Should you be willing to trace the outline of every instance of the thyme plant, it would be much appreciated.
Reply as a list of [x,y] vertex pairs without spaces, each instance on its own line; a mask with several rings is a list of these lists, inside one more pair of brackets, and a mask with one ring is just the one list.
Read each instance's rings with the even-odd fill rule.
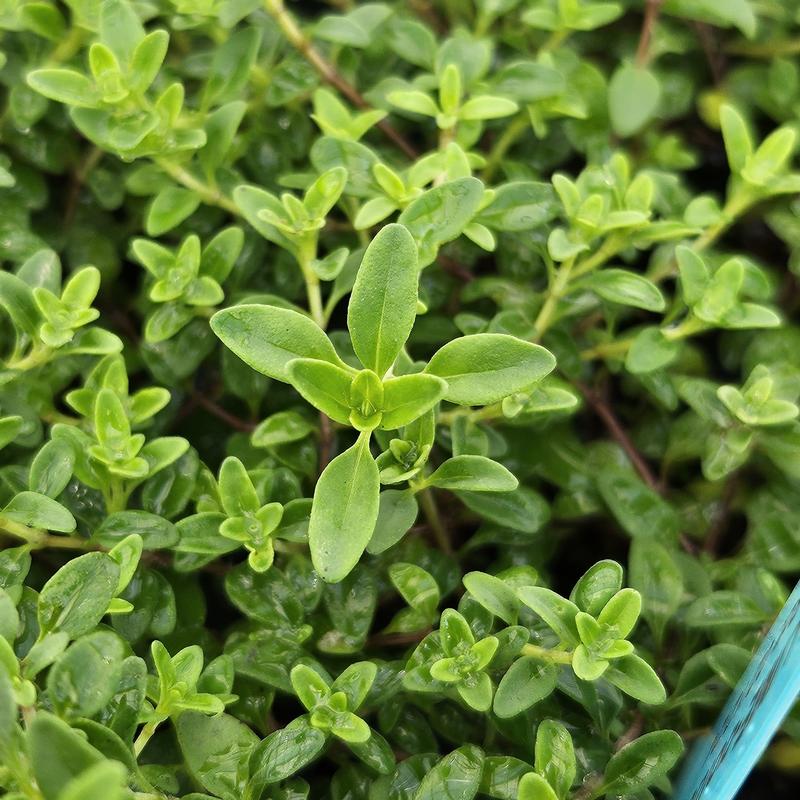
[[[800,101],[800,4],[750,0],[439,0],[307,3],[257,0],[4,0],[0,12],[0,789],[9,800],[577,800],[666,798],[683,751],[710,727],[800,571],[800,291],[800,171],[795,171]],[[800,759],[800,715],[787,718],[759,777],[777,799],[784,776]]]

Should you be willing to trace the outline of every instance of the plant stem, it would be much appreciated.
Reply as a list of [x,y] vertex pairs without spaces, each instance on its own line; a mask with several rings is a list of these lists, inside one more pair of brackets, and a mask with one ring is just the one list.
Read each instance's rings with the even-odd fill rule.
[[536,340],[540,340],[549,327],[553,320],[558,301],[566,289],[570,279],[570,275],[576,259],[572,257],[562,263],[557,271],[546,300],[541,309],[534,323],[536,330]]
[[162,720],[163,719],[155,719],[145,724],[139,733],[133,745],[134,752],[138,759],[138,757],[156,731]]
[[581,352],[581,359],[587,361],[610,356],[624,356],[633,343],[633,339],[623,339],[596,345]]
[[420,490],[417,494],[419,498],[420,504],[440,550],[448,556],[452,556],[454,552],[449,536],[440,516],[438,510],[435,500],[432,493],[429,489],[425,488]]
[[[691,249],[698,253],[703,251],[715,243],[719,238],[754,202],[754,198],[742,193],[734,193],[724,206],[719,220],[704,231],[691,245]],[[581,352],[581,359],[586,361],[611,355],[623,357],[634,341],[632,338],[599,345]],[[677,327],[663,331],[665,338],[673,340],[682,339],[701,331],[704,326],[697,320],[690,318]],[[658,283],[673,274],[676,262],[674,257],[665,262],[658,270],[649,275],[651,281]],[[599,249],[595,255],[581,264],[575,274],[584,274],[587,266],[605,247],[615,237],[609,237],[605,244]]]
[[185,187],[195,192],[207,205],[215,205],[227,211],[235,216],[241,216],[241,212],[231,199],[227,197],[220,191],[203,182],[183,167],[163,157],[158,157],[153,159],[156,164],[174,179]]
[[618,235],[610,235],[603,243],[592,255],[578,262],[572,271],[571,278],[578,278],[592,271],[602,265],[619,252],[624,245],[624,241],[622,237]]
[[0,529],[4,532],[23,540],[30,545],[32,549],[56,548],[78,550],[92,550],[97,548],[86,540],[79,537],[54,535],[38,528],[32,528],[12,520],[0,517]]
[[49,361],[53,354],[53,349],[48,346],[35,346],[31,350],[28,355],[19,360],[6,362],[5,367],[8,369],[18,371],[26,371],[41,366]]
[[324,329],[326,324],[326,320],[322,300],[320,282],[314,271],[309,271],[308,273],[304,272],[304,276],[306,284],[306,289],[310,312],[314,320],[320,327]]
[[482,172],[481,177],[484,182],[488,182],[493,176],[508,151],[525,131],[529,129],[530,125],[527,111],[519,115],[506,127],[501,135],[496,139],[487,159],[486,164]]
[[324,330],[326,326],[326,315],[322,300],[320,281],[311,265],[316,257],[317,247],[317,241],[315,236],[313,242],[301,247],[297,259],[305,282],[309,311],[316,324]]
[[609,405],[598,393],[579,381],[573,382],[601,420],[613,438],[622,448],[632,463],[637,472],[644,482],[653,490],[659,491],[658,482],[646,461],[638,451],[627,432],[620,423]]
[[571,32],[567,29],[563,29],[559,30],[553,31],[544,43],[539,49],[539,53],[549,52],[555,49],[567,39]]
[[68,228],[72,221],[76,212],[82,188],[88,176],[94,168],[102,159],[106,153],[97,146],[92,146],[88,151],[86,155],[73,174],[71,183],[65,207],[63,222],[64,228]]
[[536,658],[553,663],[562,664],[571,664],[572,660],[572,653],[562,650],[547,649],[534,644],[525,644],[521,650],[522,655]]
[[128,499],[132,490],[130,486],[126,487],[124,481],[114,477],[109,485],[108,491],[103,493],[107,511],[109,514],[124,511],[127,505]]
[[781,56],[787,56],[800,54],[800,37],[756,43],[746,42],[734,42],[724,47],[727,53],[757,58],[765,58],[772,59]]
[[49,64],[57,64],[62,63],[68,60],[80,50],[86,38],[87,32],[84,28],[75,26],[69,33],[56,47],[51,53],[49,59]]
[[648,65],[651,57],[650,46],[653,31],[655,27],[663,0],[646,0],[645,13],[639,41],[636,53],[635,60],[637,67],[644,68]]
[[[301,30],[294,18],[285,7],[283,0],[264,0],[264,9],[274,19],[289,42],[317,71],[324,80],[339,91],[358,108],[369,109],[370,106],[357,89],[346,80],[336,69],[314,46]],[[416,151],[394,127],[384,119],[377,123],[377,127],[408,157],[414,159],[418,156]]]

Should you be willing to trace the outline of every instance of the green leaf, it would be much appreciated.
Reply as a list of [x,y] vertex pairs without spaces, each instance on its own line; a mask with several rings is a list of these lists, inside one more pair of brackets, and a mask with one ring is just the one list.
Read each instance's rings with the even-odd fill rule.
[[412,490],[395,490],[391,489],[382,491],[379,498],[379,511],[372,536],[366,548],[369,553],[375,555],[383,552],[398,542],[412,526],[416,520],[419,509]]
[[518,789],[520,780],[524,775],[532,771],[532,766],[518,758],[511,756],[490,756],[485,756],[482,775],[480,791],[490,797],[502,798],[502,800],[517,800]]
[[204,125],[207,140],[205,146],[198,152],[198,159],[206,174],[213,175],[217,168],[221,166],[232,145],[237,131],[247,109],[246,103],[240,100],[229,103],[220,107],[207,116]]
[[604,500],[619,523],[632,537],[653,538],[674,542],[681,530],[681,522],[676,510],[630,470],[610,467],[597,476],[597,486]]
[[38,598],[38,620],[42,632],[64,632],[75,638],[90,631],[100,622],[117,590],[121,569],[108,555],[96,552],[81,555],[69,561],[46,582]]
[[421,91],[413,90],[397,90],[388,94],[387,99],[395,106],[405,111],[431,117],[436,117],[439,112],[438,108],[434,100],[427,94]]
[[328,337],[311,319],[300,313],[289,309],[264,305],[238,305],[217,312],[211,319],[211,326],[214,332],[230,350],[255,370],[275,379],[289,383],[290,379],[287,367],[292,360],[299,358],[310,358],[325,361],[335,365],[342,365]]
[[578,581],[570,594],[570,600],[583,611],[596,617],[610,600],[622,588],[623,572],[621,565],[614,561],[603,560],[590,567]]
[[753,153],[753,143],[744,119],[732,105],[723,104],[720,109],[720,123],[729,165],[732,172],[740,173]]
[[308,402],[334,420],[344,425],[350,425],[351,403],[351,389],[353,382],[353,374],[329,362],[315,359],[304,358],[292,360],[287,366],[288,379],[297,390]]
[[259,738],[244,724],[232,716],[222,713],[212,716],[192,711],[184,711],[174,720],[177,738],[189,773],[203,788],[224,800],[236,800],[244,795],[248,761]]
[[490,677],[484,671],[472,676],[472,680],[468,683],[463,681],[457,684],[456,687],[458,694],[468,707],[475,711],[484,713],[489,711],[492,705],[494,687]]
[[258,510],[261,504],[255,489],[246,469],[240,460],[235,457],[228,457],[223,462],[220,468],[219,479],[219,488],[220,500],[224,511],[230,517],[240,516],[249,512],[254,513]]
[[145,223],[146,232],[150,236],[159,236],[174,228],[194,213],[200,204],[200,198],[195,192],[179,187],[166,187],[155,196],[148,210]]
[[141,536],[145,550],[152,550],[168,548],[178,543],[179,536],[175,525],[161,516],[143,511],[134,510],[114,513],[106,517],[102,523],[94,532],[93,539],[106,547],[113,547],[131,533],[135,533]]
[[321,174],[311,185],[305,195],[303,202],[307,212],[312,219],[324,219],[339,198],[345,186],[347,179],[347,171],[342,167],[335,167]]
[[710,279],[710,273],[701,256],[690,248],[682,245],[676,248],[675,254],[679,269],[680,285],[684,301],[689,306],[695,305],[702,297],[708,287]]
[[456,610],[449,608],[443,611],[440,620],[440,637],[443,650],[447,656],[453,656],[462,651],[462,644],[472,646],[475,642],[475,637],[466,619]]
[[402,225],[391,224],[384,227],[368,246],[356,277],[349,304],[347,322],[355,352],[364,366],[383,376],[398,356],[413,326],[416,315],[418,272],[416,249],[412,235]]
[[422,629],[434,619],[441,595],[437,582],[429,572],[415,565],[396,561],[389,569],[389,577],[398,592],[410,607],[399,612],[387,628],[386,632],[403,632]]
[[291,721],[287,726],[272,733],[253,749],[249,764],[250,778],[247,786],[251,796],[259,798],[267,786],[284,780],[305,767],[319,755],[326,743],[326,737],[323,732],[310,726],[305,716]]
[[356,711],[362,705],[374,682],[377,674],[377,666],[371,661],[361,661],[349,665],[334,681],[331,687],[331,692],[343,692],[347,699],[347,708],[351,711]]
[[719,3],[715,0],[666,0],[664,7],[666,13],[723,27],[737,27],[746,37],[751,38],[756,34],[757,22],[756,12],[751,0],[728,0],[724,3]]
[[518,487],[518,481],[504,466],[488,458],[477,455],[460,455],[444,461],[425,482],[440,489],[498,492],[512,491]]
[[31,491],[22,491],[14,496],[10,502],[0,511],[0,515],[19,523],[33,527],[49,530],[68,533],[74,531],[76,527],[76,522],[72,514],[62,505],[46,495]]
[[348,748],[365,764],[380,775],[389,775],[395,767],[395,757],[391,745],[376,730],[371,730],[369,738],[364,742],[346,742]]
[[39,710],[34,716],[26,732],[27,745],[37,784],[45,800],[59,800],[62,789],[74,778],[103,760],[101,753],[87,742],[85,738],[62,721],[47,711]]
[[101,630],[86,635],[73,644],[51,667],[47,676],[47,693],[57,712],[63,716],[67,713],[81,717],[92,717],[104,707],[115,694],[120,675],[124,649],[122,640],[115,634]]
[[534,611],[555,632],[562,642],[573,646],[579,644],[579,639],[574,617],[580,612],[576,605],[546,587],[526,586],[517,590],[518,595],[522,602]]
[[256,60],[263,32],[257,27],[242,27],[233,31],[227,36],[222,45],[215,48],[201,102],[204,109],[210,107],[215,101],[220,104],[232,100],[239,99],[239,95],[246,84],[252,68]]
[[471,98],[462,105],[458,113],[461,120],[485,120],[501,118],[515,113],[519,107],[515,101],[498,96],[482,95]]
[[15,275],[0,270],[0,305],[4,309],[19,332],[34,337],[41,322],[41,315],[34,300],[33,292],[28,284]]
[[0,449],[13,442],[24,427],[24,422],[23,417],[16,415],[0,418]]
[[0,663],[3,667],[0,671],[0,753],[5,758],[12,739],[15,733],[18,721],[18,715],[17,700],[15,694],[15,688],[11,681],[18,673],[19,667],[16,656],[9,642],[0,636]]
[[317,671],[306,665],[298,664],[292,668],[290,678],[292,686],[298,698],[309,712],[331,695],[331,689],[327,682]]
[[481,211],[476,220],[494,230],[505,231],[530,231],[540,227],[555,217],[559,210],[553,189],[548,183],[531,181],[516,181],[500,185],[496,190],[491,203]]
[[470,745],[464,745],[443,758],[426,774],[416,792],[413,796],[413,800],[440,800],[444,798],[451,800],[473,800],[477,794],[479,789],[484,755],[480,748]]
[[522,713],[551,694],[555,689],[557,683],[559,670],[555,665],[535,658],[526,656],[518,659],[514,662],[500,681],[494,698],[493,711],[500,719],[510,718]]
[[666,302],[658,287],[646,278],[630,271],[613,268],[605,268],[581,282],[581,286],[585,287],[595,292],[604,299],[612,302],[656,312],[665,310]]
[[664,703],[666,699],[666,691],[657,674],[644,660],[632,654],[611,661],[609,667],[604,673],[604,678],[630,696],[646,704],[658,705]]
[[256,447],[270,448],[304,439],[316,429],[304,416],[297,412],[289,410],[278,412],[265,419],[256,427],[251,436],[251,443]]
[[416,242],[421,267],[425,266],[433,261],[442,245],[458,237],[476,213],[482,198],[484,189],[483,184],[475,178],[467,177],[457,179],[428,190],[409,205],[398,218],[398,222],[408,229]]
[[512,491],[497,493],[471,492],[457,491],[458,496],[468,508],[482,517],[503,527],[529,534],[536,533],[550,518],[549,506],[542,496],[528,487],[521,486]]
[[330,727],[330,732],[336,737],[349,744],[362,744],[368,741],[371,732],[368,724],[358,716],[348,712],[337,715]]
[[625,588],[617,592],[605,605],[597,618],[599,624],[613,627],[618,638],[626,638],[633,629],[638,619],[641,609],[641,596],[635,589]]
[[131,90],[138,92],[143,92],[147,90],[156,78],[166,55],[169,43],[169,34],[163,30],[156,30],[148,34],[138,42],[131,57],[131,66],[128,81]]
[[740,592],[725,590],[718,590],[704,597],[697,598],[685,611],[684,624],[692,628],[707,629],[725,628],[730,626],[739,627],[755,626],[764,622],[768,615],[752,598]]
[[105,0],[101,5],[99,17],[99,28],[100,40],[113,51],[122,64],[126,64],[130,60],[135,48],[145,37],[144,30],[138,17],[128,0]]
[[631,64],[625,64],[616,69],[608,86],[608,100],[610,117],[613,130],[618,136],[627,137],[639,132],[653,117],[658,108],[661,97],[661,88],[659,80],[649,69]]
[[539,724],[536,734],[535,751],[535,764],[538,773],[543,776],[554,790],[559,800],[565,800],[574,782],[576,774],[576,758],[571,735],[564,725],[558,722],[547,718]]
[[481,333],[455,339],[441,347],[434,355],[424,370],[443,379],[449,384],[444,399],[460,405],[486,405],[500,400],[504,397],[531,387],[554,369],[556,360],[549,351],[542,347],[505,334]]
[[786,169],[787,163],[796,146],[797,134],[791,127],[784,126],[769,134],[748,160],[741,174],[745,180],[757,186],[764,187],[782,171]]
[[558,800],[558,797],[545,778],[536,773],[529,773],[520,780],[517,800]]
[[697,317],[706,322],[719,325],[735,307],[738,295],[744,280],[744,265],[740,258],[732,258],[723,263],[712,276],[707,288],[699,302],[694,306],[693,310]]
[[478,603],[509,625],[515,625],[517,621],[520,603],[519,599],[512,589],[501,579],[495,576],[481,572],[474,571],[466,574],[462,580],[465,587]]
[[408,425],[425,414],[441,400],[447,391],[447,383],[442,379],[432,375],[422,374],[411,374],[385,380],[383,384],[384,395],[383,400],[383,412],[380,425],[382,429],[394,430]]
[[324,470],[316,486],[309,527],[309,544],[314,565],[317,571],[324,580],[335,583],[346,577],[357,563],[372,535],[378,515],[380,486],[377,466],[369,450],[369,434],[361,434],[355,445],[335,458]]
[[682,573],[671,552],[658,542],[639,538],[632,541],[629,560],[629,584],[639,591],[642,597],[642,615],[652,628],[658,640],[662,640],[666,626],[674,617],[681,604],[684,586]]
[[58,68],[48,68],[31,71],[27,77],[27,83],[33,89],[48,98],[68,105],[84,108],[94,108],[99,102],[99,95],[91,81],[80,73],[73,70]]
[[29,476],[29,486],[32,491],[54,499],[62,492],[71,479],[76,458],[72,446],[64,440],[51,440],[40,449],[31,464]]
[[[19,615],[14,602],[10,594],[4,589],[0,587],[0,637],[10,644],[14,642],[19,631]],[[0,657],[0,663],[2,663],[2,657]],[[16,663],[16,657],[12,658]],[[12,665],[12,671],[15,665]]]
[[637,334],[626,356],[625,363],[626,369],[634,374],[644,374],[656,371],[670,364],[677,356],[681,346],[679,342],[667,339],[657,327],[645,327]]
[[608,794],[625,795],[632,794],[653,785],[669,772],[683,753],[683,744],[679,735],[669,729],[646,734],[628,744],[612,756],[606,768],[602,789]]
[[58,795],[58,800],[124,800],[129,796],[128,783],[128,772],[124,765],[117,761],[106,761],[93,765],[71,780]]

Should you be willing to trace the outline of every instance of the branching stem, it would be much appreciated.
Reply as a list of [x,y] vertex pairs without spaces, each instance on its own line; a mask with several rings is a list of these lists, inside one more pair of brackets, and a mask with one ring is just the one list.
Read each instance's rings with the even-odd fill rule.
[[545,648],[532,644],[525,644],[521,652],[523,656],[527,656],[558,664],[571,664],[572,660],[572,653],[568,651],[562,650]]
[[[264,0],[264,7],[268,14],[274,19],[289,42],[317,71],[324,80],[335,88],[357,107],[369,110],[370,106],[358,90],[343,77],[336,69],[315,47],[302,31],[294,18],[284,5],[283,0]],[[377,127],[408,157],[414,160],[417,156],[416,151],[397,129],[384,119],[377,123]]]

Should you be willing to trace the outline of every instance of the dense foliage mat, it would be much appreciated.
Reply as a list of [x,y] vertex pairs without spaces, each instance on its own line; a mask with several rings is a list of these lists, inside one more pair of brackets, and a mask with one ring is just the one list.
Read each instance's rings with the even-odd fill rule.
[[[800,173],[793,170],[800,104],[800,5],[776,0],[420,0],[374,3],[263,0],[6,0],[1,3],[0,286],[0,793],[12,800],[106,800],[174,798],[238,800],[577,800],[670,797],[670,774],[691,742],[709,728],[800,571],[800,329],[793,321],[800,298]],[[772,797],[800,748],[800,714],[792,713],[766,757]]]

